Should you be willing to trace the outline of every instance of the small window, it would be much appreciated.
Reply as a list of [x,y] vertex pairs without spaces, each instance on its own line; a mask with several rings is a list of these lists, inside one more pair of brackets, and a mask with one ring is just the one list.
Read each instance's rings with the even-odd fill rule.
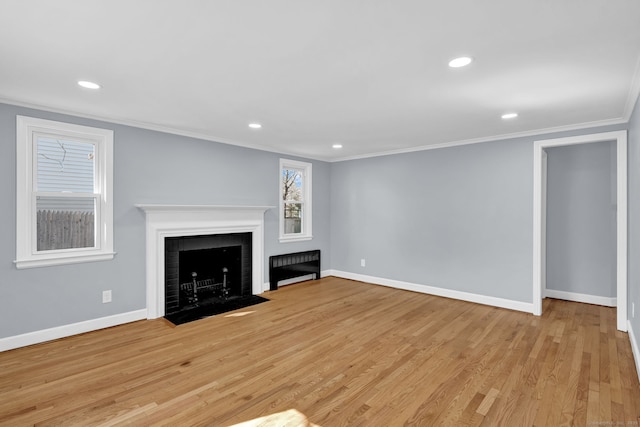
[[113,259],[112,198],[113,131],[26,117],[17,116],[17,220],[16,267],[23,268],[100,260]]
[[308,163],[282,159],[280,161],[280,241],[294,241],[309,240],[312,238],[311,203],[311,179],[312,165]]

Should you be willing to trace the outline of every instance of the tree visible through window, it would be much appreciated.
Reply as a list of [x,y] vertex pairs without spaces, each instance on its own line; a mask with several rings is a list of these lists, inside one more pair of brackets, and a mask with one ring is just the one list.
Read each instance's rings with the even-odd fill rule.
[[282,174],[284,210],[285,234],[296,234],[302,232],[302,217],[303,205],[302,184],[303,178],[300,170],[284,168]]
[[307,163],[288,160],[281,160],[280,165],[280,192],[281,196],[280,211],[280,238],[282,241],[289,240],[302,240],[311,239],[311,164]]

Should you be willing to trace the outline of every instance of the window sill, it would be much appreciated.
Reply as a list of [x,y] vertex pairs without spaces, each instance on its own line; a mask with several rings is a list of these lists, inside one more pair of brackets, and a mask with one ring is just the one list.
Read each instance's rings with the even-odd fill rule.
[[114,252],[104,252],[102,253],[83,254],[81,255],[75,254],[71,256],[54,256],[20,259],[14,261],[17,269],[21,269],[42,267],[89,262],[112,260],[116,253]]
[[313,235],[302,235],[298,236],[280,236],[279,238],[279,242],[281,243],[298,242],[305,241],[309,241],[313,239]]

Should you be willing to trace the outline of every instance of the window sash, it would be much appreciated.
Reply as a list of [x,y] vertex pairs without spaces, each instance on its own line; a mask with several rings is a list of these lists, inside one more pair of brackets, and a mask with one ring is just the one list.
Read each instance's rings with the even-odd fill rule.
[[[101,155],[99,147],[96,141],[84,138],[80,138],[76,137],[72,138],[68,135],[53,133],[37,132],[33,132],[32,137],[32,191],[44,191],[39,188],[39,184],[46,184],[40,180],[46,176],[47,168],[43,167],[39,164],[41,160],[40,156],[45,154],[40,152],[39,147],[40,139],[61,141],[73,144],[77,146],[87,145],[91,147],[91,154],[92,156],[90,168],[92,191],[99,192],[100,182],[99,167],[101,160]],[[80,161],[74,153],[74,149],[72,145],[67,153],[65,150],[64,159],[68,154],[68,168],[77,175],[87,175],[87,170],[86,166],[81,165]],[[73,181],[73,176],[68,177],[56,176],[55,171],[50,179],[50,186],[67,181]],[[82,182],[78,182],[70,185],[60,192],[69,192],[78,193],[84,191],[74,191],[74,187],[82,186]],[[58,153],[58,157],[47,158],[51,162],[55,163],[61,160]],[[59,167],[64,168],[62,162]],[[43,177],[40,176],[40,172],[43,172]]]
[[[100,233],[100,225],[102,221],[100,197],[102,195],[95,193],[62,193],[40,192],[34,192],[32,198],[31,213],[32,241],[31,252],[33,255],[42,254],[59,254],[100,250],[102,247],[102,233]],[[64,199],[71,201],[93,199],[93,208],[91,211],[94,217],[93,222],[93,245],[54,249],[38,249],[39,226],[38,221],[38,200]]]
[[[293,178],[295,183],[291,185],[295,187],[297,191],[290,191],[289,194],[298,196],[298,198],[283,198],[282,203],[282,213],[284,217],[284,226],[283,235],[301,235],[305,233],[304,224],[304,216],[305,212],[304,201],[306,197],[305,174],[303,169],[283,166],[281,174],[282,176],[282,180],[281,184],[284,190],[285,171],[295,171],[300,180],[300,186],[294,185],[298,178]],[[287,212],[291,213],[291,208],[287,207],[291,205],[299,205],[298,214],[297,216],[287,216]],[[292,223],[297,219],[299,219],[299,224],[297,227]],[[288,229],[299,230],[297,231],[288,231]]]
[[[302,169],[291,167],[283,166],[281,172],[281,183],[283,193],[284,191],[284,171],[286,170],[295,171],[300,178],[301,184],[299,190],[299,199],[290,198],[284,195],[281,199],[286,202],[293,202],[304,201],[306,197],[306,190],[305,186],[306,180],[305,175],[305,171]],[[296,192],[292,191],[288,195],[292,195]]]

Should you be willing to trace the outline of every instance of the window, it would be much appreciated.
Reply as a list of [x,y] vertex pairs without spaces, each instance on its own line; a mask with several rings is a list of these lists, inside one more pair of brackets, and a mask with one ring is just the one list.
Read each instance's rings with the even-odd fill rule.
[[311,194],[312,164],[290,160],[280,159],[280,166],[280,241],[280,242],[310,240],[312,237],[312,227],[311,214],[312,210],[311,201]]
[[112,203],[113,131],[27,117],[17,116],[17,209],[16,268],[23,268],[112,259],[114,255],[113,248],[113,208]]

